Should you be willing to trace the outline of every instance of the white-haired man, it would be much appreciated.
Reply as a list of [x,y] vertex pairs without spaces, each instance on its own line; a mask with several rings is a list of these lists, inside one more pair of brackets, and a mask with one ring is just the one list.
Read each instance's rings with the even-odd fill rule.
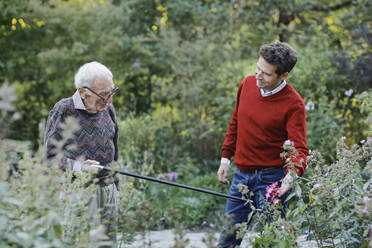
[[113,161],[118,159],[118,128],[115,111],[112,102],[112,98],[118,87],[114,85],[112,72],[105,66],[97,62],[90,62],[81,66],[75,76],[75,85],[77,90],[73,96],[59,101],[50,112],[47,120],[44,144],[46,146],[48,158],[54,158],[57,154],[53,140],[62,140],[62,131],[60,125],[70,116],[74,117],[79,123],[80,128],[68,142],[68,144],[74,144],[73,149],[66,148],[60,164],[61,169],[66,170],[72,170],[76,173],[92,171],[96,174],[100,186],[91,202],[91,211],[101,211],[101,218],[100,222],[105,225],[107,233],[111,240],[116,241],[116,229],[115,225],[119,203],[117,186],[117,182],[109,171],[103,170],[98,171],[93,165],[109,166]]

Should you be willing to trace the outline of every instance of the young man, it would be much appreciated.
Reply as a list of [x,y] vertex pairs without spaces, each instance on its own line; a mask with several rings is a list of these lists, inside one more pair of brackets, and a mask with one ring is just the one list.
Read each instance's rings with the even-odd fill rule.
[[[293,87],[286,82],[289,73],[297,62],[297,56],[295,50],[286,43],[276,42],[261,46],[259,53],[259,57],[256,67],[256,75],[246,77],[240,84],[238,89],[236,106],[229,125],[222,148],[222,155],[221,162],[218,172],[218,178],[221,183],[228,184],[228,174],[231,157],[233,156],[236,167],[229,194],[234,196],[241,197],[238,187],[239,184],[245,184],[254,195],[252,198],[254,207],[260,209],[264,209],[266,187],[275,182],[279,182],[282,199],[282,203],[285,199],[285,193],[290,189],[293,179],[288,172],[293,169],[299,177],[304,173],[306,166],[306,159],[308,152],[306,141],[306,125],[305,108],[303,100]],[[232,222],[230,226],[224,228],[219,241],[221,247],[232,247],[239,246],[242,240],[236,238],[236,232],[234,225],[248,221],[248,216],[252,209],[243,201],[228,199],[225,212],[226,216],[232,217]],[[283,150],[283,145],[286,140],[292,141],[299,155],[291,159],[299,166],[291,167],[284,167],[285,162],[279,155]]]
[[117,186],[117,182],[108,170],[97,171],[94,165],[110,166],[111,162],[118,160],[118,128],[115,111],[111,101],[114,94],[118,89],[113,82],[113,76],[110,70],[105,66],[97,62],[93,62],[82,65],[75,76],[75,82],[76,90],[75,94],[71,97],[60,100],[51,111],[47,120],[45,138],[44,143],[47,149],[47,158],[55,158],[58,152],[54,142],[62,139],[62,133],[61,126],[68,117],[72,116],[78,121],[80,128],[67,143],[75,145],[73,149],[65,148],[60,164],[61,169],[66,170],[72,170],[76,173],[95,172],[100,186],[91,202],[90,209],[92,213],[101,211],[101,218],[100,222],[106,227],[106,233],[114,243],[116,239],[114,222],[116,222],[119,203]]

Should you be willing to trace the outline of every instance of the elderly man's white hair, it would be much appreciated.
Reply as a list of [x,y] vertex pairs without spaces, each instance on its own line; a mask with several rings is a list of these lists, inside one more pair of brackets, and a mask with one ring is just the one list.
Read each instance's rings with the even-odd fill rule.
[[105,66],[102,64],[95,61],[93,61],[85,64],[79,68],[78,72],[75,75],[74,80],[75,86],[78,90],[78,88],[86,87],[90,87],[94,80],[94,79],[98,78],[102,78],[113,79],[113,75],[111,71]]

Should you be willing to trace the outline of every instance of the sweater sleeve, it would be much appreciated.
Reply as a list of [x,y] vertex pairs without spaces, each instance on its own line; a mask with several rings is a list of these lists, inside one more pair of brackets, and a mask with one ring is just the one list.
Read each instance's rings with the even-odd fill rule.
[[287,166],[287,172],[290,170],[295,170],[298,176],[302,176],[304,174],[306,167],[306,161],[308,154],[307,142],[306,133],[306,113],[304,104],[301,100],[301,102],[292,106],[289,112],[286,126],[289,140],[294,142],[294,146],[298,154],[296,155],[292,155],[291,159],[294,165],[295,166]]
[[109,109],[109,111],[111,118],[113,121],[115,125],[115,131],[113,143],[114,143],[115,149],[114,160],[117,161],[118,159],[119,152],[118,145],[118,125],[116,115],[115,109],[113,105],[114,104],[110,104]]
[[224,142],[222,148],[222,157],[231,160],[231,158],[234,154],[236,149],[237,133],[238,116],[238,111],[240,95],[242,90],[245,79],[240,83],[240,84],[238,89],[236,103],[234,111],[228,128],[226,133]]
[[[44,144],[46,148],[46,153],[47,159],[53,159],[57,156],[59,152],[63,152],[58,147],[57,143],[62,140],[62,130],[59,125],[64,121],[64,114],[63,107],[58,102],[50,112],[46,124],[44,140]],[[68,169],[72,170],[75,161],[71,159],[64,153],[62,156],[60,163],[60,169],[64,170]]]

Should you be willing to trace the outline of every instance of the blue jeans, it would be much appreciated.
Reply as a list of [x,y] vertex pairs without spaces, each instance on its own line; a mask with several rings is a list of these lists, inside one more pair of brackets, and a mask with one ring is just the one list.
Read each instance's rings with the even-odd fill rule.
[[[241,184],[248,186],[249,191],[255,194],[250,198],[254,207],[257,209],[265,210],[268,206],[267,202],[265,199],[266,187],[277,181],[280,188],[281,182],[285,175],[285,168],[270,169],[264,170],[256,170],[255,173],[245,173],[236,168],[234,174],[230,189],[229,195],[235,196],[241,198],[242,194],[239,192],[238,185]],[[225,217],[230,216],[229,225],[224,227],[219,239],[219,246],[224,248],[229,247],[239,247],[243,239],[236,239],[237,231],[235,225],[245,222],[248,222],[248,217],[252,210],[250,206],[243,201],[228,198],[227,203],[226,202]],[[284,203],[287,193],[281,197],[281,202]]]

